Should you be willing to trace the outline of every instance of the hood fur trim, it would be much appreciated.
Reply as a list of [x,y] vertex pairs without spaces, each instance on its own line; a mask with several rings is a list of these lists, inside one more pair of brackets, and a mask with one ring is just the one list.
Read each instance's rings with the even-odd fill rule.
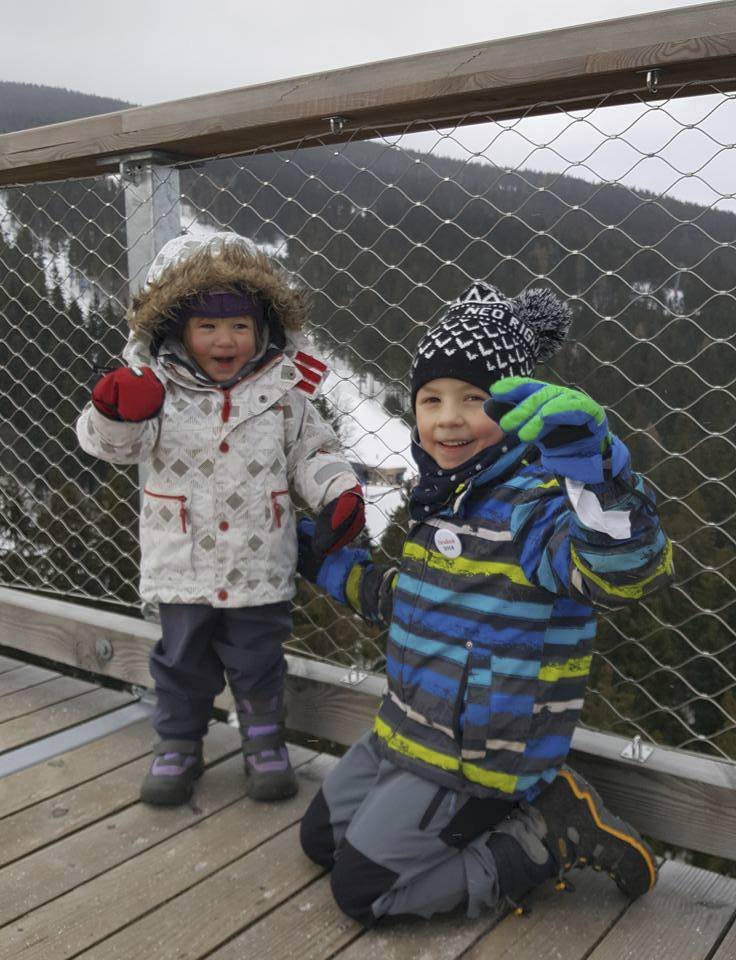
[[235,291],[244,288],[264,300],[266,307],[271,306],[286,330],[298,330],[304,325],[308,312],[306,292],[295,284],[290,274],[247,240],[234,234],[218,234],[199,241],[189,237],[175,238],[163,247],[149,271],[145,286],[133,299],[127,314],[128,324],[136,337],[150,341],[161,337],[179,302],[201,292],[217,290]]

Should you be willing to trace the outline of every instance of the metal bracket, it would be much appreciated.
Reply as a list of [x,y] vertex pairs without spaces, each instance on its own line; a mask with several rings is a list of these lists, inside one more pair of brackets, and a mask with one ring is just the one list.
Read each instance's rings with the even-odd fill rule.
[[658,90],[659,82],[661,78],[662,71],[658,68],[651,68],[646,73],[646,84],[648,92],[652,94],[656,94]]
[[345,124],[349,122],[349,118],[337,115],[325,118],[329,124],[330,129],[330,133],[339,135],[344,131]]
[[120,170],[123,180],[136,185],[140,183],[146,167],[150,165],[163,166],[171,166],[178,163],[183,159],[174,155],[159,151],[147,151],[141,153],[128,155],[118,158]]
[[368,673],[360,671],[357,665],[352,665],[346,674],[341,678],[340,682],[353,686],[357,685],[366,679]]
[[131,685],[131,693],[140,701],[146,704],[156,704],[156,695],[154,691],[148,688],[138,685]]
[[652,754],[655,749],[651,746],[643,743],[641,736],[635,735],[632,740],[621,752],[621,757],[627,759],[636,761],[640,763],[646,762]]
[[164,166],[170,166],[175,164],[186,163],[190,158],[165,151],[151,150],[105,157],[96,159],[96,166],[103,168],[111,168],[121,171],[124,178],[134,183],[138,183],[139,175],[132,173],[135,169],[140,170],[144,165],[149,163]]

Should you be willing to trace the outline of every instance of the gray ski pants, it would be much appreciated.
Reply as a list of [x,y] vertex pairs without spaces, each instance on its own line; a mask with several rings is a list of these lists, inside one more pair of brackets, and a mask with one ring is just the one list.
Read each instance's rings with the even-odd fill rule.
[[470,797],[445,788],[398,767],[377,754],[369,733],[357,741],[328,775],[301,822],[301,840],[304,851],[313,860],[331,870],[332,891],[338,905],[347,914],[369,927],[383,916],[409,914],[429,917],[464,904],[469,917],[478,916],[481,910],[493,907],[499,899],[496,863],[486,843],[492,827],[512,810],[512,804]]

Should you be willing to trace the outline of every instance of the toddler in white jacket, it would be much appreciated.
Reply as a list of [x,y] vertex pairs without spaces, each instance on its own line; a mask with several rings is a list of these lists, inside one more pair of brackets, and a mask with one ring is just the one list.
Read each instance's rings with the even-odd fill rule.
[[132,333],[123,356],[128,365],[102,376],[77,424],[78,440],[85,451],[111,463],[147,465],[140,519],[141,598],[159,604],[163,636],[152,651],[150,665],[158,699],[153,724],[160,739],[140,795],[151,804],[185,803],[203,770],[202,745],[214,700],[227,678],[235,699],[241,727],[249,796],[261,800],[285,799],[297,790],[283,735],[285,662],[282,646],[291,629],[291,601],[295,592],[297,541],[292,489],[318,514],[319,550],[327,552],[355,538],[365,522],[361,489],[333,431],[309,401],[326,369],[308,353],[307,340],[299,333],[306,314],[303,294],[284,270],[237,234],[219,233],[206,238],[178,237],[162,247],[128,313]]

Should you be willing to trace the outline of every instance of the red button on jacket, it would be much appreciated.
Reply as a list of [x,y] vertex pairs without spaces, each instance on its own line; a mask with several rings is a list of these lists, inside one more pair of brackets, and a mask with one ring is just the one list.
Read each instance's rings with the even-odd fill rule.
[[224,520],[219,523],[219,529],[223,532],[228,530],[229,528],[229,523]]
[[222,441],[219,447],[220,452],[227,453],[229,450],[229,445],[226,441]]
[[223,589],[219,591],[217,595],[219,600],[223,601],[227,600],[228,596],[228,592]]

